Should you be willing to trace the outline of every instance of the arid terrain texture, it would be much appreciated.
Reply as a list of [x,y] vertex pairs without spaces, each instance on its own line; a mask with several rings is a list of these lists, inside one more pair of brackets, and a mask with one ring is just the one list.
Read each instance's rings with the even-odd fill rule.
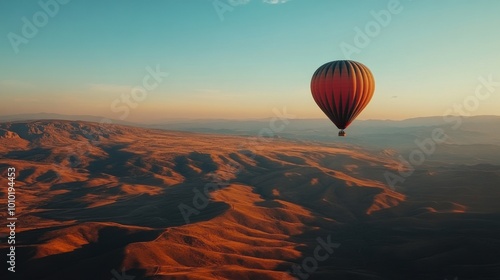
[[[0,123],[0,144],[1,198],[5,205],[7,194],[7,168],[16,167],[17,234],[16,239],[16,277],[5,268],[5,257],[8,252],[5,225],[1,230],[2,279],[242,279],[426,279],[500,279],[500,166],[490,163],[470,164],[454,164],[452,158],[446,161],[427,160],[406,177],[401,188],[390,188],[384,174],[406,170],[393,150],[374,151],[351,145],[292,140],[166,131],[78,121],[47,120]],[[6,221],[6,211],[1,211],[1,221]],[[498,146],[494,146],[489,154],[498,153]]]

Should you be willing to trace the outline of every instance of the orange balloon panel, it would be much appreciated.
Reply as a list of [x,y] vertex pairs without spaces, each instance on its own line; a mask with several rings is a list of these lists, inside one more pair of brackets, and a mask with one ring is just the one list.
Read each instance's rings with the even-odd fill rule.
[[314,100],[321,109],[338,128],[343,130],[348,127],[353,120],[358,116],[371,100],[375,88],[375,84],[373,76],[370,70],[364,65],[358,62],[347,60],[331,61],[323,65],[316,70],[312,77],[311,84],[311,90]]

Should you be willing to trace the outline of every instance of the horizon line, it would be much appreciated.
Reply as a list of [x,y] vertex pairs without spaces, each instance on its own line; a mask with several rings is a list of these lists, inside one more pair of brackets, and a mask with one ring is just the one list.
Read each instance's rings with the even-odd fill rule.
[[[181,118],[183,117],[175,118],[169,118],[145,121],[132,121],[113,119],[96,115],[72,115],[53,113],[40,112],[38,113],[24,113],[12,115],[0,115],[0,122],[26,121],[49,120],[83,121],[90,121],[85,119],[79,120],[74,118],[86,118],[99,119],[114,123],[125,123],[132,124],[151,125],[160,124],[163,122],[172,122],[187,121],[191,122],[196,121],[232,121],[236,122],[249,121],[267,121],[274,116],[258,118]],[[465,116],[457,114],[457,115],[450,114],[448,115],[437,115],[413,117],[401,119],[377,119],[373,118],[367,119],[358,119],[355,121],[388,121],[399,122],[418,119],[443,118],[448,116],[453,117],[471,118],[480,117],[496,117],[500,118],[500,115],[477,115]],[[308,120],[329,121],[328,117],[322,118],[293,118],[290,120]],[[49,117],[40,117],[35,115],[53,115]]]

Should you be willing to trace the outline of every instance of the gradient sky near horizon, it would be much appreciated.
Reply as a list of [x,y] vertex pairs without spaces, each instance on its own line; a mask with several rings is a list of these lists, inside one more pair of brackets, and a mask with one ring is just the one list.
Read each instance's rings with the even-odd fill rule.
[[[393,0],[332,1],[328,0],[241,0],[99,1],[67,0],[68,4],[60,4],[58,10],[33,36],[17,46],[17,54],[11,42],[12,34],[23,36],[24,17],[33,24],[33,16],[43,10],[38,1],[0,1],[0,115],[46,112],[51,113],[96,115],[131,121],[149,121],[173,118],[223,118],[236,119],[269,117],[273,115],[273,108],[287,108],[287,112],[299,118],[324,118],[323,114],[313,101],[309,87],[312,74],[322,64],[329,61],[349,58],[364,63],[372,70],[376,81],[375,96],[358,119],[401,119],[413,117],[442,115],[455,105],[470,99],[479,83],[478,78],[492,76],[494,81],[500,81],[500,0],[468,0],[400,0],[398,14],[392,14],[387,26],[381,26],[364,46],[355,45],[356,27],[362,30],[375,21],[373,14],[386,9]],[[148,75],[147,67],[154,67],[169,74],[155,89],[148,92],[145,100],[129,105],[119,100],[122,95],[129,95],[134,87],[142,85],[144,77]],[[471,115],[500,115],[500,86],[485,100],[481,100]],[[359,49],[348,58],[340,46],[344,43]],[[130,110],[126,117],[115,109],[126,105]],[[213,2],[230,9],[218,14]],[[56,0],[40,0],[44,3]]]

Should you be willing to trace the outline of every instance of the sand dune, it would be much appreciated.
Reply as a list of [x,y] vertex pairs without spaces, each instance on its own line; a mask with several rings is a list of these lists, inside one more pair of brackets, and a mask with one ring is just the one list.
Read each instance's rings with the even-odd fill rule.
[[[45,121],[0,123],[0,169],[3,173],[9,165],[17,169],[18,226],[17,231],[17,275],[23,279],[110,279],[123,272],[138,279],[287,279],[302,278],[291,269],[315,253],[319,237],[341,245],[308,274],[309,279],[443,279],[456,276],[460,279],[493,279],[500,274],[500,228],[498,203],[500,172],[497,166],[457,166],[423,167],[410,177],[404,190],[394,191],[387,186],[383,174],[387,169],[396,173],[400,164],[391,152],[375,153],[352,146],[216,135],[166,131],[74,121]],[[0,248],[2,255],[8,251],[4,242]],[[2,188],[1,197],[6,198],[6,189]]]

